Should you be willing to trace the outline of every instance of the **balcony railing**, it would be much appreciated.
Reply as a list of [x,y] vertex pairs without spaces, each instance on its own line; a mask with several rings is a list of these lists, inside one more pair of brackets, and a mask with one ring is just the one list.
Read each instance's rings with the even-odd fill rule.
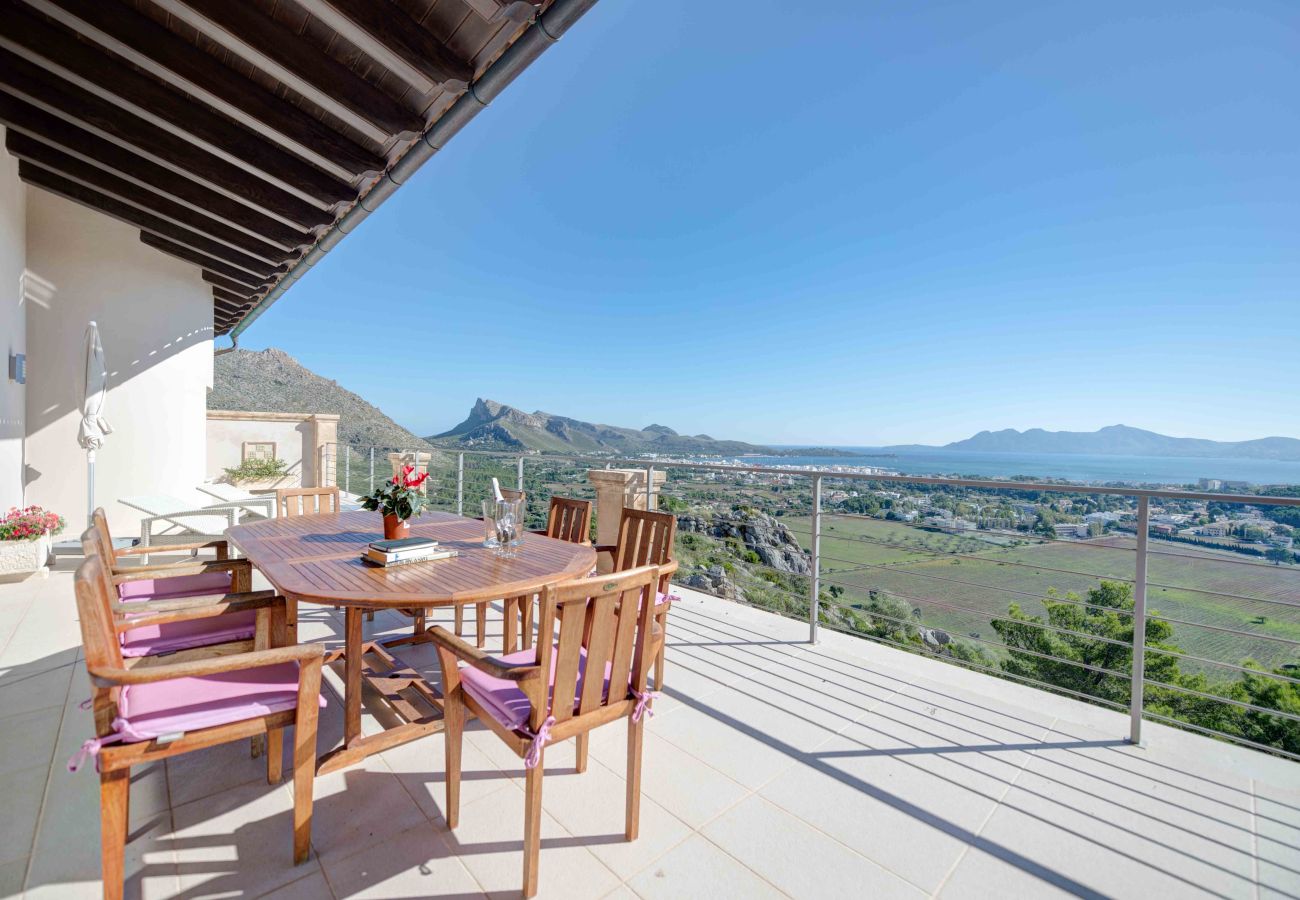
[[[1200,548],[1175,535],[1157,535],[1154,508],[1184,509],[1198,503],[1259,509],[1300,508],[1300,497],[1034,482],[932,477],[663,460],[436,451],[429,465],[432,506],[474,517],[493,479],[528,491],[531,526],[543,524],[551,494],[594,498],[586,470],[611,466],[647,470],[641,485],[653,485],[656,468],[669,476],[654,501],[679,515],[677,581],[698,590],[736,598],[808,622],[810,641],[829,628],[1129,713],[1129,740],[1141,743],[1143,720],[1155,720],[1300,761],[1300,558],[1288,549],[1212,539]],[[392,474],[388,454],[404,448],[334,446],[321,468],[347,493],[360,494]],[[1030,527],[1025,510],[1056,514],[1064,506],[1094,510],[1092,534],[1071,539],[1057,536],[1043,516]],[[1061,522],[1063,532],[1081,531],[1076,522]],[[943,513],[907,521],[927,509]]]

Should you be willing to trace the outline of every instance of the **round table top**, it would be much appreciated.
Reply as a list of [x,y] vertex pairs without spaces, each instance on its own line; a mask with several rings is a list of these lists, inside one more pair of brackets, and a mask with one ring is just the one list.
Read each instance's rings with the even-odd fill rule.
[[362,561],[359,556],[368,543],[382,538],[382,521],[378,512],[346,511],[341,513],[277,518],[227,528],[227,539],[268,579],[278,592],[297,601],[370,607],[428,607],[509,598],[534,593],[550,583],[587,575],[595,567],[597,556],[593,547],[566,542],[527,532],[515,558],[501,559],[482,546],[485,531],[482,521],[433,510],[411,521],[411,536],[431,537],[445,548],[458,550],[458,557],[382,569]]

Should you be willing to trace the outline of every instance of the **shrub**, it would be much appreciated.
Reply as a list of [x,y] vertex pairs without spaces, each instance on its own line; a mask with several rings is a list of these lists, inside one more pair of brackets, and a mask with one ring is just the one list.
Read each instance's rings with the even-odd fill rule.
[[245,459],[237,467],[223,469],[229,483],[235,484],[244,481],[281,477],[286,474],[288,464],[283,460],[274,457],[273,459]]

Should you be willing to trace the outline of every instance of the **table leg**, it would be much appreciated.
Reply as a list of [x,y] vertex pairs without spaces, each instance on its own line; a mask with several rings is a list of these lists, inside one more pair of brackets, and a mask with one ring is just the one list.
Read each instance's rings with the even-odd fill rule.
[[503,651],[506,656],[515,652],[519,613],[519,600],[515,598],[508,598],[503,601]]
[[361,736],[361,709],[363,649],[362,642],[362,609],[348,605],[345,612],[345,698],[344,745],[348,746]]

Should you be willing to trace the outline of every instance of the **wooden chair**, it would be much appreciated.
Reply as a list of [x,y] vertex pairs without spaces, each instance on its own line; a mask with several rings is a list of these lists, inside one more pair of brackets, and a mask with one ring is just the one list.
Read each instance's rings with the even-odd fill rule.
[[[467,713],[475,715],[526,763],[523,895],[527,898],[537,894],[544,756],[547,745],[573,737],[585,737],[596,727],[625,718],[629,724],[625,805],[625,839],[634,840],[638,833],[643,728],[650,695],[646,688],[648,667],[653,657],[654,591],[661,575],[658,567],[646,566],[632,571],[548,586],[542,593],[540,623],[558,623],[558,635],[546,633],[535,648],[495,659],[439,626],[429,631],[438,651],[443,678],[446,754],[446,821],[453,830],[458,823],[462,739]],[[584,678],[585,672],[607,673],[609,678]]]
[[[476,626],[476,642],[478,647],[483,648],[486,642],[486,617],[489,603],[486,601],[475,604]],[[499,488],[503,499],[511,501],[525,501],[526,510],[526,492],[522,490]],[[463,636],[463,614],[464,608],[461,604],[454,607],[454,628],[456,636]],[[417,616],[416,627],[417,633],[424,630],[423,620]]]
[[669,593],[671,575],[677,571],[678,564],[672,557],[677,523],[674,515],[667,513],[624,508],[616,545],[596,545],[597,552],[607,554],[615,573],[650,564],[659,566],[661,575],[656,594],[656,623],[660,637],[655,656],[653,683],[657,691],[663,690],[664,652],[663,640],[667,632],[667,616],[672,603],[679,598]]
[[[290,517],[338,513],[341,508],[339,487],[285,488],[276,490],[276,499],[277,513],[279,517]],[[297,600],[287,599],[288,634],[290,642],[296,642],[298,618]],[[365,616],[366,621],[374,621],[374,610],[367,610]]]
[[294,780],[293,857],[295,865],[308,859],[320,681],[324,650],[322,645],[279,646],[259,651],[177,662],[167,658],[127,668],[117,638],[123,628],[185,622],[253,609],[262,628],[275,637],[283,636],[284,605],[272,592],[232,594],[219,604],[204,598],[145,602],[129,626],[114,617],[105,560],[97,555],[87,558],[76,571],[75,586],[86,667],[91,683],[96,737],[85,742],[68,766],[75,771],[87,757],[95,757],[100,777],[102,874],[105,899],[119,900],[123,893],[125,845],[128,837],[130,767],[229,742],[262,735],[268,743],[267,778],[272,785],[281,779],[283,728],[294,725],[293,776]]
[[[550,501],[547,524],[545,528],[535,533],[563,541],[590,546],[590,529],[592,513],[592,505],[590,501],[553,496]],[[506,654],[515,651],[515,635],[520,634],[520,646],[525,649],[532,648],[534,598],[530,596],[507,599],[504,604],[503,649]]]
[[340,511],[340,492],[338,487],[316,487],[312,488],[285,488],[276,490],[276,502],[278,515],[282,517],[289,516],[310,515],[336,513]]

